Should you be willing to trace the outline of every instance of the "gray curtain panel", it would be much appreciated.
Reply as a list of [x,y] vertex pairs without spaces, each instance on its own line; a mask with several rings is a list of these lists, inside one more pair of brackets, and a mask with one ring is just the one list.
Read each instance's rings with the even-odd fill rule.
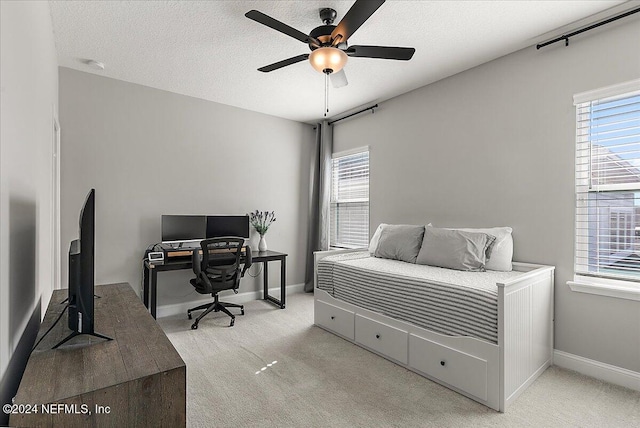
[[320,149],[319,198],[318,206],[319,216],[319,250],[329,250],[330,231],[329,227],[331,184],[331,167],[333,148],[333,127],[326,121],[322,121],[322,128]]
[[311,158],[310,175],[309,223],[305,282],[304,290],[312,293],[314,285],[314,263],[313,252],[329,249],[329,224],[330,202],[331,170],[331,158],[333,147],[332,127],[326,121],[316,124],[316,132],[315,147]]

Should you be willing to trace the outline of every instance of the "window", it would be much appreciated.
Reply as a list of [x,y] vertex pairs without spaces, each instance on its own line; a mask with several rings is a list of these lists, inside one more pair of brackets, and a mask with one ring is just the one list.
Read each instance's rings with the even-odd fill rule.
[[640,80],[625,84],[575,96],[577,129],[576,136],[576,196],[575,273],[579,275],[640,282]]
[[332,175],[330,207],[330,246],[340,248],[359,248],[368,246],[369,236],[369,155],[368,148],[362,148],[355,151],[337,153],[332,156]]

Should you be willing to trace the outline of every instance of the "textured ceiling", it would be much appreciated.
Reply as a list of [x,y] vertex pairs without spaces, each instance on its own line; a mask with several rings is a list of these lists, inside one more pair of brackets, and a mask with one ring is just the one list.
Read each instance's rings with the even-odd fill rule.
[[[246,18],[243,14],[252,9],[256,9],[306,33],[321,24],[318,13],[319,8],[332,7],[338,11],[337,23],[351,7],[354,1],[311,0],[301,1],[50,1],[59,62],[62,66],[303,122],[312,122],[323,117],[324,77],[305,61],[268,73],[257,72],[258,67],[310,51],[305,44]],[[546,33],[624,2],[620,1],[390,1],[381,6],[349,40],[349,44],[403,46],[416,47],[414,58],[408,62],[350,57],[345,69],[349,85],[338,89],[330,89],[330,116],[335,116],[368,103],[382,101],[541,41],[540,37]],[[105,63],[105,70],[96,70],[83,63],[86,58]]]

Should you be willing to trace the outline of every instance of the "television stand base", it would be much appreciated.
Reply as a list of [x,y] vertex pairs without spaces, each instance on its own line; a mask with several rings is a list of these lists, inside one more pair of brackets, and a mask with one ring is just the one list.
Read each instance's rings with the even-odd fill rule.
[[52,347],[52,349],[56,349],[57,348],[71,339],[77,336],[85,334],[104,339],[109,340],[113,340],[113,339],[104,335],[95,332],[87,333],[74,332],[69,335],[57,344],[56,345]]

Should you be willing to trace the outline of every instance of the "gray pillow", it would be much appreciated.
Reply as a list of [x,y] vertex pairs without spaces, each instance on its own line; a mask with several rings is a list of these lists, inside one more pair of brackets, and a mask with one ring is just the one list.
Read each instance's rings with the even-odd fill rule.
[[417,257],[416,263],[465,271],[485,271],[485,266],[493,244],[496,238],[491,235],[484,233],[444,229],[433,227],[426,227],[421,248]]
[[484,233],[496,237],[496,239],[492,245],[490,256],[487,256],[486,270],[503,271],[512,271],[513,246],[512,227],[494,227],[492,228],[483,228],[479,229],[463,228],[454,228],[462,231],[480,233]]
[[421,225],[385,225],[381,231],[377,247],[374,254],[375,257],[399,260],[411,263],[416,263],[416,259],[421,246],[425,227]]

